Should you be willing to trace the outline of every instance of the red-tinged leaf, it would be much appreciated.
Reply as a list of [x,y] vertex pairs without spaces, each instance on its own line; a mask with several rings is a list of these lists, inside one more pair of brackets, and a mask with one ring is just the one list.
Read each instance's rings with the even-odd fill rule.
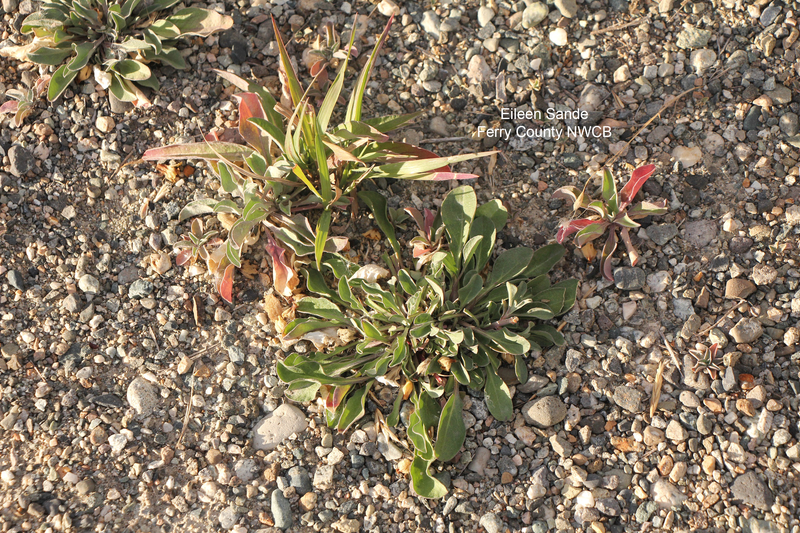
[[413,258],[417,258],[431,252],[431,250],[421,245],[415,245],[413,249]]
[[557,190],[551,195],[551,199],[562,199],[567,200],[574,205],[577,201],[578,197],[582,192],[576,187],[572,186],[565,186]]
[[232,264],[229,264],[226,268],[222,277],[219,283],[218,292],[223,299],[229,303],[232,303],[232,297],[233,275],[236,267]]
[[187,263],[191,258],[193,254],[191,249],[184,249],[179,252],[176,257],[176,264],[181,266]]
[[343,386],[336,386],[331,393],[330,392],[325,400],[325,404],[327,409],[333,411],[337,409],[341,403],[347,393],[351,387],[351,385],[345,385]]
[[287,262],[285,257],[286,253],[285,249],[279,246],[268,230],[263,231],[267,241],[266,250],[272,259],[273,273],[273,284],[275,289],[283,296],[288,297],[292,295],[292,290],[298,286],[299,279],[295,271]]
[[11,113],[16,113],[19,103],[18,101],[12,100],[4,103],[0,108],[0,114]]
[[621,238],[626,247],[629,259],[632,267],[635,267],[638,263],[640,256],[638,252],[634,246],[631,240],[628,228],[623,228],[620,233]]
[[204,134],[203,139],[209,142],[217,142],[221,141],[217,130],[214,130],[214,131]]
[[587,226],[596,222],[595,220],[589,219],[577,219],[579,220],[566,221],[561,224],[557,233],[556,239],[559,244],[563,244],[564,240],[571,235],[579,231]]
[[613,282],[613,275],[611,269],[611,258],[617,247],[618,238],[617,237],[616,231],[612,231],[603,248],[601,260],[601,266],[604,277],[608,280]]
[[318,76],[320,73],[327,65],[326,61],[323,59],[318,61],[313,64],[312,65],[310,69],[310,74],[313,76]]
[[623,188],[620,194],[621,203],[620,210],[631,203],[640,189],[653,173],[655,170],[655,165],[651,164],[635,169],[629,181]]
[[478,175],[465,173],[443,172],[434,172],[419,179],[425,181],[438,181],[459,180],[474,179],[479,177]]
[[251,92],[245,92],[232,95],[239,100],[239,132],[246,142],[262,155],[268,154],[268,147],[269,139],[266,134],[253,123],[248,120],[251,118],[257,118],[266,120],[267,118],[258,95]]
[[201,142],[170,145],[165,147],[149,149],[142,155],[142,159],[146,161],[153,161],[173,159],[193,159],[218,160],[222,157],[235,162],[242,161],[253,153],[252,149],[246,146],[233,143],[219,142]]

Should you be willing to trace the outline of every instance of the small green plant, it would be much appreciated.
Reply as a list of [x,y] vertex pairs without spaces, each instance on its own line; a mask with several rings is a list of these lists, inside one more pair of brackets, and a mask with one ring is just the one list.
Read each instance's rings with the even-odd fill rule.
[[689,352],[694,358],[696,362],[691,371],[696,374],[704,371],[708,373],[712,380],[717,379],[718,374],[721,370],[717,362],[718,343],[714,343],[709,347],[698,345],[700,349],[689,350]]
[[416,256],[429,256],[418,271],[403,268],[401,248],[387,214],[386,198],[375,192],[361,192],[358,197],[367,204],[392,247],[393,255],[384,254],[387,269],[372,264],[360,268],[336,255],[327,256],[323,263],[335,282],[329,285],[323,272],[312,268],[306,272],[307,289],[316,296],[306,296],[296,304],[299,316],[285,327],[285,337],[311,340],[319,347],[334,346],[330,353],[292,354],[277,365],[278,376],[288,384],[287,396],[309,402],[319,393],[325,403],[327,424],[343,432],[365,414],[365,397],[376,381],[400,388],[386,425],[397,426],[402,401],[410,399],[415,407],[408,420],[407,434],[415,449],[410,471],[413,488],[421,497],[438,498],[446,493],[446,487],[428,471],[434,460],[449,461],[457,455],[467,434],[462,416],[461,386],[483,391],[488,409],[496,419],[506,421],[514,417],[510,390],[497,371],[504,364],[510,365],[520,382],[527,381],[526,354],[565,341],[558,329],[540,322],[565,313],[574,305],[577,283],[574,279],[552,284],[547,273],[564,254],[563,247],[554,243],[535,250],[519,247],[503,251],[492,261],[497,233],[504,228],[509,214],[497,199],[478,207],[474,189],[465,185],[451,191],[444,199],[439,212],[430,219],[430,232],[443,236],[439,245]]
[[[389,133],[409,123],[420,113],[364,119],[362,113],[365,91],[380,50],[387,37],[392,21],[388,23],[367,60],[353,88],[341,123],[331,126],[331,120],[343,88],[350,55],[344,54],[335,80],[330,85],[319,108],[315,107],[307,89],[303,89],[296,75],[278,28],[273,20],[280,57],[280,77],[286,97],[281,104],[263,87],[226,72],[216,71],[220,76],[244,91],[235,95],[239,101],[239,125],[235,132],[245,144],[221,141],[217,133],[206,134],[204,142],[173,145],[146,151],[143,160],[163,160],[173,158],[195,158],[207,160],[220,179],[222,198],[197,200],[187,205],[180,216],[180,220],[206,213],[228,213],[235,221],[223,245],[227,259],[216,266],[215,277],[220,281],[229,264],[239,266],[242,242],[249,235],[262,230],[268,239],[267,250],[272,260],[274,284],[279,293],[288,298],[298,281],[293,259],[311,255],[320,269],[323,253],[343,250],[347,239],[328,237],[334,212],[355,207],[355,190],[363,180],[381,178],[441,180],[475,178],[477,175],[452,172],[448,165],[482,156],[487,153],[442,157],[416,146],[390,140]],[[298,212],[321,209],[315,228]],[[347,50],[353,50],[353,32]]]
[[139,86],[159,90],[159,83],[147,63],[167,64],[177,69],[186,69],[186,64],[179,50],[175,47],[177,39],[188,36],[205,36],[232,27],[232,18],[205,9],[186,8],[164,18],[158,18],[159,14],[177,4],[180,0],[49,0],[44,3],[40,10],[28,16],[21,26],[22,33],[34,33],[35,39],[27,55],[28,60],[44,65],[61,66],[53,73],[48,90],[48,100],[55,101],[82,72],[87,71],[81,78],[87,77],[93,65],[97,66],[96,75],[98,82],[107,87],[116,98],[140,106],[149,106],[149,101]]
[[21,126],[25,118],[31,114],[36,101],[44,93],[51,76],[43,76],[36,81],[33,87],[26,90],[11,89],[7,90],[5,94],[12,99],[0,106],[0,115],[10,113],[14,113],[14,123],[17,128]]
[[[610,259],[617,247],[618,241],[617,230],[625,245],[632,266],[636,266],[640,257],[630,238],[630,229],[641,227],[635,220],[652,215],[661,215],[667,212],[666,200],[662,199],[655,202],[643,201],[631,206],[636,195],[655,169],[655,165],[647,165],[634,170],[629,181],[618,194],[615,181],[609,170],[604,169],[601,194],[602,199],[593,201],[586,197],[585,192],[571,186],[560,188],[552,194],[553,199],[567,199],[573,203],[573,213],[583,209],[592,212],[588,217],[564,221],[559,228],[556,239],[561,244],[566,238],[576,232],[575,241],[581,250],[590,242],[600,237],[608,231],[609,235],[602,250],[601,261],[601,269],[605,278],[613,282]],[[590,260],[594,257],[585,253]]]

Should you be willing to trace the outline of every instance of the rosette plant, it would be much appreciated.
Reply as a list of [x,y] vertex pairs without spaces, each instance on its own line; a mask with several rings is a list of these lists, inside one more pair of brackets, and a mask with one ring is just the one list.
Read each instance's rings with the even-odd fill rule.
[[337,255],[326,256],[322,270],[310,269],[306,272],[307,290],[315,295],[304,297],[296,305],[297,318],[285,326],[285,339],[310,339],[320,348],[327,346],[333,349],[309,354],[293,353],[277,364],[277,375],[288,384],[287,395],[297,400],[311,401],[319,394],[324,402],[327,424],[343,432],[365,414],[365,398],[376,382],[398,388],[396,398],[386,421],[387,428],[398,424],[402,401],[410,400],[414,406],[406,430],[415,452],[410,471],[413,488],[422,497],[437,498],[446,494],[446,487],[429,471],[433,461],[450,461],[458,454],[465,439],[461,391],[465,387],[482,390],[488,409],[496,419],[506,421],[514,417],[511,391],[497,371],[507,364],[521,383],[527,381],[526,354],[565,341],[559,330],[543,322],[568,311],[574,305],[577,283],[574,279],[551,284],[548,272],[564,254],[563,246],[554,243],[535,250],[519,246],[502,252],[493,260],[496,235],[506,224],[508,213],[497,199],[479,207],[472,187],[463,186],[449,192],[431,223],[431,232],[443,235],[440,245],[423,253],[431,255],[417,270],[403,267],[400,245],[388,216],[386,199],[377,192],[361,192],[358,197],[368,205],[395,253],[383,255],[387,269],[373,264],[360,268]]
[[50,76],[43,76],[38,79],[31,88],[26,90],[10,89],[6,91],[6,95],[12,99],[0,105],[0,115],[8,113],[14,113],[13,121],[16,127],[20,127],[26,117],[31,114],[38,98],[45,92]]
[[691,371],[696,374],[704,371],[708,373],[712,380],[716,379],[721,369],[718,364],[717,355],[719,348],[718,343],[714,343],[708,347],[698,344],[698,349],[688,350],[696,362]]
[[614,179],[609,169],[604,169],[600,200],[590,200],[584,192],[573,186],[562,187],[553,193],[552,199],[565,199],[571,201],[574,214],[581,210],[589,212],[588,216],[564,221],[559,227],[556,238],[557,242],[563,243],[566,238],[573,234],[577,246],[582,249],[589,243],[608,232],[608,237],[603,247],[601,257],[601,269],[605,278],[613,282],[611,258],[615,251],[620,237],[625,245],[631,265],[635,267],[641,257],[630,239],[630,230],[640,227],[636,220],[652,215],[661,215],[667,212],[666,199],[661,199],[655,202],[644,201],[631,205],[638,192],[655,170],[655,165],[650,164],[634,170],[630,179],[619,193]]
[[188,66],[176,45],[178,39],[189,36],[205,36],[232,27],[232,18],[205,9],[186,8],[160,19],[162,12],[176,5],[180,0],[47,0],[40,9],[27,17],[21,27],[22,33],[33,33],[35,39],[27,48],[27,58],[36,63],[60,67],[53,73],[48,89],[48,101],[56,100],[76,78],[86,79],[93,69],[98,82],[120,100],[143,106],[149,105],[149,100],[139,86],[159,90],[159,83],[147,64],[154,63],[164,64],[183,70]]
[[[364,95],[380,50],[387,37],[392,21],[388,23],[367,60],[352,90],[340,123],[331,123],[343,88],[350,57],[347,53],[341,60],[338,72],[317,109],[309,94],[313,81],[305,90],[297,77],[276,23],[273,19],[279,52],[279,72],[285,96],[280,103],[263,87],[226,72],[216,71],[219,75],[243,91],[235,95],[239,101],[239,125],[235,130],[209,133],[203,142],[180,144],[147,150],[143,156],[145,160],[192,158],[205,159],[220,179],[222,197],[201,199],[189,203],[180,215],[181,220],[206,213],[221,213],[230,217],[230,229],[219,253],[220,261],[209,265],[219,286],[228,274],[230,265],[238,266],[243,245],[261,232],[267,237],[267,249],[273,265],[273,281],[278,292],[288,298],[299,281],[294,264],[296,259],[310,256],[320,268],[323,253],[340,251],[347,245],[346,238],[328,236],[334,212],[355,207],[357,186],[366,179],[387,178],[425,180],[473,179],[477,175],[452,172],[448,165],[482,156],[487,153],[442,157],[416,146],[391,140],[388,134],[412,121],[419,113],[371,118],[362,118]],[[321,211],[314,227],[299,213],[310,210]],[[352,32],[347,50],[353,49],[354,32]]]

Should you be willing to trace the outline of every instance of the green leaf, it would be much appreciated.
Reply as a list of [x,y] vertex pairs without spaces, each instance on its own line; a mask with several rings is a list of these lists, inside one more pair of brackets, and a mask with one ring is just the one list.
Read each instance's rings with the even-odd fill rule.
[[618,211],[618,203],[617,190],[614,178],[608,169],[604,169],[602,185],[602,198],[606,203],[609,215],[615,216]]
[[365,411],[365,400],[367,393],[372,385],[373,381],[369,381],[365,385],[354,392],[347,401],[344,407],[340,418],[336,427],[340,431],[346,431],[356,421],[364,415]]
[[434,398],[424,391],[420,391],[416,401],[417,411],[421,421],[426,430],[435,426],[441,410],[439,405]]
[[72,54],[72,48],[55,48],[43,47],[27,54],[28,59],[33,62],[40,64],[53,66],[61,64],[65,58]]
[[565,250],[563,246],[558,244],[549,244],[541,247],[535,251],[524,274],[525,278],[536,278],[541,275],[545,274],[565,255]]
[[129,59],[124,59],[113,64],[111,68],[121,76],[126,79],[133,81],[141,81],[150,78],[152,74],[149,68],[141,62]]
[[432,461],[427,461],[419,456],[415,456],[410,468],[410,473],[412,481],[412,487],[417,494],[422,497],[432,499],[436,499],[443,498],[447,493],[447,488],[443,483],[429,474],[428,469]]
[[409,425],[407,429],[407,436],[414,446],[418,455],[426,459],[432,460],[434,456],[433,448],[431,444],[425,427],[423,424],[418,412],[415,410],[409,415]]
[[475,214],[475,217],[486,217],[490,219],[494,225],[497,232],[501,231],[504,228],[508,218],[508,212],[500,200],[494,199],[478,207]]
[[234,23],[232,18],[213,11],[197,8],[186,8],[180,10],[173,15],[166,18],[166,21],[175,25],[180,31],[183,36],[190,35],[194,35],[206,37],[215,32],[230,29]]
[[386,419],[386,422],[389,427],[394,427],[398,426],[400,409],[403,402],[403,394],[399,391],[394,402],[392,411]]
[[278,47],[281,65],[284,70],[288,87],[292,102],[295,106],[299,106],[302,99],[303,91],[292,65],[287,51],[284,44],[281,34],[276,22],[273,17],[272,21],[274,33]]
[[[321,386],[319,383],[312,381],[294,381],[285,392],[286,397],[295,402],[309,402],[314,400]],[[277,364],[282,366],[282,361]]]
[[486,373],[485,398],[487,407],[492,415],[499,421],[509,421],[513,416],[513,405],[508,387],[498,375],[497,375],[490,367]]
[[426,174],[452,164],[490,155],[496,152],[480,152],[482,153],[465,154],[453,156],[422,159],[418,159],[404,162],[383,164],[376,169],[379,174],[388,177],[401,179],[406,178],[421,179],[421,175]]
[[526,364],[523,355],[515,355],[515,373],[519,382],[523,384],[527,382],[528,378],[528,372]]
[[163,48],[160,37],[148,28],[143,31],[143,37],[145,42],[146,42],[151,46],[153,51],[157,54],[161,53]]
[[400,115],[393,115],[362,120],[362,122],[374,128],[382,133],[387,133],[397,129],[412,121],[418,117],[424,112],[418,110],[417,112]]
[[142,51],[142,55],[149,61],[153,61],[170,66],[178,70],[183,70],[187,68],[184,58],[176,48],[163,46],[161,53],[156,53],[148,49]]
[[254,153],[253,149],[241,144],[214,141],[216,142],[201,142],[170,145],[165,147],[148,149],[142,156],[142,159],[146,161],[156,161],[172,159],[192,159],[219,160],[221,157],[232,162],[242,161],[247,157]]
[[214,213],[214,207],[217,203],[217,201],[213,199],[201,199],[189,203],[180,212],[178,221],[181,222],[189,218],[203,214]]
[[233,173],[227,163],[223,162],[218,162],[218,170],[220,177],[220,183],[223,190],[227,193],[232,193],[237,189],[237,185],[234,179]]
[[320,298],[307,296],[297,303],[297,311],[303,313],[328,319],[338,323],[343,323],[344,315],[341,310],[336,304],[325,298]]
[[[489,261],[495,245],[496,235],[496,230],[492,221],[486,216],[476,217],[472,224],[470,232],[470,240],[476,237],[482,237],[480,241],[476,244],[474,251],[470,250],[470,253],[474,254],[475,262],[474,268],[479,271],[482,271]],[[468,266],[465,258],[464,266]]]
[[48,87],[48,101],[53,101],[59,98],[64,93],[67,88],[76,77],[78,73],[77,71],[70,71],[65,64],[58,68],[53,74]]
[[87,66],[99,42],[89,42],[72,45],[76,55],[74,57],[68,64],[68,69],[72,71],[79,71]]
[[141,0],[126,0],[122,5],[119,13],[123,17],[127,19],[132,14],[134,9],[137,7]]
[[468,305],[480,293],[483,288],[483,280],[479,273],[473,271],[472,275],[468,278],[466,284],[459,288],[458,292],[459,304],[462,308]]
[[317,223],[315,243],[315,257],[318,270],[321,268],[321,261],[327,240],[331,221],[331,213],[330,209],[325,209],[322,213]]
[[512,332],[504,328],[497,330],[488,330],[474,329],[476,334],[495,346],[498,351],[510,353],[514,355],[521,355],[530,351],[530,345],[527,339],[520,335]]
[[456,265],[460,265],[461,255],[466,244],[472,222],[474,218],[477,206],[477,197],[471,186],[461,186],[449,192],[443,201],[440,211],[443,223],[450,238],[450,248],[454,256]]
[[237,268],[241,268],[241,262],[239,258],[239,251],[233,247],[233,244],[231,240],[228,240],[226,244],[226,256],[229,262]]
[[165,39],[174,39],[179,37],[181,32],[179,27],[170,21],[164,19],[158,20],[148,27],[150,31],[151,31],[159,37]]
[[[364,94],[377,56],[386,39],[393,20],[393,16],[388,22],[363,68],[357,80],[349,101],[345,117],[345,122],[361,121],[361,114]],[[276,27],[275,35],[279,34]]]
[[517,247],[505,251],[499,255],[493,266],[492,271],[487,278],[485,286],[488,290],[517,277],[525,271],[530,263],[534,253],[530,248],[522,247]]
[[316,160],[317,168],[320,181],[320,188],[323,202],[327,208],[333,194],[327,160],[327,154],[325,149],[325,145],[323,141],[323,131],[318,120],[315,117],[313,113],[308,116],[314,128],[314,150],[313,154]]
[[463,403],[456,387],[452,395],[443,408],[438,427],[437,434],[437,439],[434,449],[436,455],[439,460],[446,462],[454,458],[461,448],[465,439],[466,431],[462,413],[463,407]]
[[372,212],[376,222],[381,230],[388,239],[395,253],[400,257],[402,249],[397,240],[393,224],[389,221],[387,207],[387,201],[385,197],[377,192],[371,191],[360,191],[358,196],[367,206]]

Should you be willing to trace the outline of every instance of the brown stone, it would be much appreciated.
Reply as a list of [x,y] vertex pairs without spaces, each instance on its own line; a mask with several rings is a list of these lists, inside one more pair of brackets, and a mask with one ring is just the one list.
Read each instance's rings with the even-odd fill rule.
[[746,416],[751,417],[755,416],[755,409],[752,404],[750,400],[744,399],[740,399],[736,401],[736,407],[738,411],[742,413]]
[[308,492],[301,497],[299,503],[302,510],[306,512],[312,511],[316,508],[317,500],[317,494],[312,492]]
[[723,411],[723,407],[720,401],[714,398],[708,398],[703,401],[704,405],[715,414],[721,414]]
[[280,471],[280,467],[279,463],[272,463],[265,468],[263,475],[265,479],[268,483],[275,482],[277,478]]
[[708,475],[712,475],[715,470],[716,466],[716,461],[714,457],[710,455],[706,455],[703,459],[702,464],[702,468],[704,472]]
[[674,465],[674,461],[671,456],[665,455],[660,460],[657,467],[660,474],[664,477],[668,476],[672,470]]
[[750,280],[739,278],[735,278],[730,280],[726,283],[725,298],[730,299],[746,298],[751,295],[756,291],[756,285]]
[[222,453],[218,450],[212,449],[207,452],[206,457],[207,460],[210,465],[214,465],[219,464],[222,460]]
[[507,484],[512,482],[514,478],[512,474],[509,472],[504,472],[501,477],[501,483],[503,484]]

